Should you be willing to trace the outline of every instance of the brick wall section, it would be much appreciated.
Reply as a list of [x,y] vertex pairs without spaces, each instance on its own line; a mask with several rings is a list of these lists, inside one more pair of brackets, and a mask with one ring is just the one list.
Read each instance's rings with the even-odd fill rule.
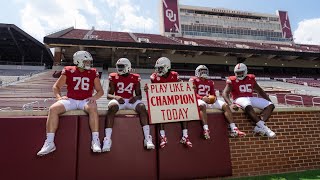
[[301,112],[274,112],[267,124],[269,128],[276,132],[277,136],[276,138],[272,139],[253,135],[253,127],[247,118],[243,113],[234,113],[235,121],[239,128],[248,134],[245,138],[229,138],[233,172],[233,177],[262,175],[316,169],[320,169],[320,111]]

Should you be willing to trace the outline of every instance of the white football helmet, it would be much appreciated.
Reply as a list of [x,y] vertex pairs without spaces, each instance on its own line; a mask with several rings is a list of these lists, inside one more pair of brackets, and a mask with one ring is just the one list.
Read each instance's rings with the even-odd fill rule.
[[[93,61],[93,59],[90,53],[86,51],[76,51],[78,52],[74,53],[73,58],[73,62],[77,67],[88,70],[91,68]],[[83,62],[86,61],[90,61],[90,64],[87,64]]]
[[126,58],[120,58],[116,63],[116,68],[119,75],[121,75],[129,73],[131,70],[131,62]]
[[155,68],[155,72],[160,76],[162,76],[166,74],[171,68],[171,61],[166,57],[162,57],[160,58],[156,61]]
[[[236,65],[234,69],[235,76],[238,78],[236,79],[243,80],[247,75],[248,70],[246,65],[242,63],[240,63]],[[244,73],[241,73],[242,72]]]
[[209,76],[209,69],[204,65],[200,65],[196,68],[195,72],[195,76],[198,77],[205,78],[206,80]]

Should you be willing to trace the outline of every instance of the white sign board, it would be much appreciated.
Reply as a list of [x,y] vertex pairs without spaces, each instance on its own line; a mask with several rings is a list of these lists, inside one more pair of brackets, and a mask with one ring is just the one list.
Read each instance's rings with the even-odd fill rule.
[[197,101],[196,95],[191,82],[177,82],[175,83],[159,83],[147,84],[148,88],[147,95],[149,118],[150,124],[161,123],[177,122],[182,121],[199,120],[200,119]]

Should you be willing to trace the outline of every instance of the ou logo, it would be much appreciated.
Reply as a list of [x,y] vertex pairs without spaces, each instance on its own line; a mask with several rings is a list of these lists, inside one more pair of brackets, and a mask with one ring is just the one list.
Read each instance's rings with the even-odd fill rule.
[[251,93],[252,91],[251,84],[248,84],[244,85],[240,85],[239,88],[240,92],[246,93],[245,92]]
[[176,15],[171,9],[167,9],[166,12],[166,16],[171,22],[175,22],[176,20]]

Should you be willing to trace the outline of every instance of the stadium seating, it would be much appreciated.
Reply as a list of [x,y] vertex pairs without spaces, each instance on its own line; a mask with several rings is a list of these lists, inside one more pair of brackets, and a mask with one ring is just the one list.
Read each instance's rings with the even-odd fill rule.
[[132,33],[138,38],[146,38],[148,39],[150,43],[161,44],[179,44],[179,43],[175,41],[164,36],[154,34],[150,34],[136,33]]
[[108,41],[112,41],[129,42],[135,42],[135,40],[129,35],[130,34],[126,32],[122,32],[106,31],[100,31],[94,30],[91,35],[96,36],[97,36],[98,39]]

